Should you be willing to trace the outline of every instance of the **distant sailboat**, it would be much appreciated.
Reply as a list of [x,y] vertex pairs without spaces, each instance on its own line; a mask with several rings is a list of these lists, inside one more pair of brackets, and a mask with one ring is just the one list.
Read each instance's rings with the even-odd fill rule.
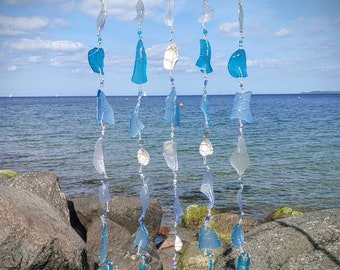
[[9,95],[9,97],[12,97],[13,96],[11,92]]

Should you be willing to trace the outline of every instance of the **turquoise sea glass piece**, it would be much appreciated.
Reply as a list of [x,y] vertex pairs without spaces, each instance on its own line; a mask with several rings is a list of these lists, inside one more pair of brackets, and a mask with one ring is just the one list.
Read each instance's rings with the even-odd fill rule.
[[140,270],[147,270],[147,265],[145,261],[143,259],[143,261],[139,269]]
[[169,123],[171,123],[177,126],[181,125],[180,124],[180,110],[179,105],[176,98],[176,92],[174,88],[173,88],[170,93],[169,95],[166,99],[166,106],[164,116],[163,118]]
[[237,223],[233,229],[232,234],[232,242],[236,248],[240,248],[244,243],[244,233],[242,225],[243,224]]
[[174,217],[176,222],[178,223],[180,219],[183,215],[184,214],[183,209],[180,203],[179,198],[177,194],[177,192],[174,198],[174,204],[173,202],[174,211]]
[[210,112],[209,105],[207,97],[207,93],[203,94],[201,101],[200,108],[204,115],[207,128],[209,126],[210,118]]
[[146,212],[149,206],[150,200],[149,195],[149,191],[147,183],[144,183],[140,191],[140,197],[142,209],[141,217],[145,217]]
[[96,170],[99,174],[105,174],[106,173],[105,168],[104,160],[102,143],[103,139],[101,136],[97,141],[95,145],[95,149],[93,159],[93,164]]
[[147,249],[147,248],[149,244],[149,234],[147,229],[144,223],[141,223],[137,231],[136,236],[134,242],[135,245],[138,246],[139,246],[139,248],[143,250]]
[[101,218],[102,224],[103,226],[101,238],[101,247],[100,252],[98,257],[100,262],[102,263],[106,261],[107,257],[108,249],[108,243],[107,236],[108,238],[107,224],[104,216],[99,217]]
[[212,175],[210,171],[206,171],[203,176],[203,178],[200,190],[205,196],[209,199],[208,208],[212,208],[214,205],[214,200],[215,200],[214,196],[213,183],[212,179]]
[[236,270],[249,270],[250,266],[251,259],[248,253],[244,252],[243,253],[239,255],[237,262]]
[[97,96],[97,118],[96,120],[97,124],[101,124],[101,122],[109,124],[114,124],[115,122],[113,110],[105,95],[103,91],[99,90],[98,89]]
[[107,181],[103,181],[101,186],[99,188],[99,199],[102,204],[104,204],[108,202],[112,199],[109,189],[109,185]]
[[200,55],[196,63],[196,66],[200,68],[201,72],[208,74],[212,72],[213,70],[210,63],[211,59],[211,49],[209,41],[206,39],[200,39]]
[[244,78],[248,76],[247,74],[246,59],[246,54],[244,49],[239,49],[233,53],[230,58],[228,64],[228,69],[231,76],[235,78]]
[[101,48],[95,47],[88,52],[88,61],[90,66],[93,71],[93,72],[102,74],[103,76],[104,74],[104,69],[103,71],[104,65],[104,50]]
[[246,146],[245,140],[243,135],[239,135],[238,139],[238,143],[236,148],[234,152],[232,154],[230,158],[230,162],[233,167],[237,172],[240,175],[242,175],[247,168],[249,167],[250,161]]
[[139,39],[137,44],[136,51],[135,62],[133,74],[131,81],[135,83],[136,84],[142,84],[147,82],[147,77],[146,73],[147,65],[147,59],[144,46],[142,41],[143,40]]
[[220,245],[220,240],[215,231],[208,227],[204,225],[200,227],[199,234],[199,249],[204,250],[213,250],[219,248],[221,244]]
[[130,120],[130,133],[131,137],[135,138],[145,127],[143,123],[139,120],[138,115],[139,115],[139,111],[138,109],[134,110],[134,111]]
[[241,93],[236,93],[234,99],[231,113],[230,118],[233,119],[241,119],[249,123],[253,123],[252,113],[251,115],[250,109],[251,91],[247,91],[249,92]]

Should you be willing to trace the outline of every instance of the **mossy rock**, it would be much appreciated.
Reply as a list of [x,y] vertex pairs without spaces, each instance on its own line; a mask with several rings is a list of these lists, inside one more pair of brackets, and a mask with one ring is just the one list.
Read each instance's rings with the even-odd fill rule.
[[[206,216],[207,216],[208,212],[208,207],[194,204],[189,206],[185,209],[184,214],[182,220],[183,227],[196,230],[199,226],[203,224]],[[211,215],[214,215],[216,211],[212,211]]]
[[271,213],[266,219],[268,221],[273,221],[279,219],[295,216],[299,216],[303,215],[303,212],[296,210],[294,210],[290,207],[286,206],[278,209]]
[[16,177],[18,175],[15,171],[11,170],[0,170],[0,179],[3,178],[8,179]]

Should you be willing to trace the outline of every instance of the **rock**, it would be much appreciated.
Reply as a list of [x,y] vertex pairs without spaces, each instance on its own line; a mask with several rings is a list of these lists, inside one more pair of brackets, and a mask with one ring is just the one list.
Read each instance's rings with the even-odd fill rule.
[[18,175],[15,171],[11,170],[0,170],[0,181],[3,180],[8,180],[8,179],[16,177]]
[[182,220],[184,228],[198,230],[199,226],[203,224],[204,220],[208,213],[208,207],[194,204],[190,205],[185,209],[184,214]]
[[[261,224],[245,235],[245,242],[244,249],[251,254],[251,270],[276,270],[280,269],[291,270],[300,269],[319,270],[317,269],[329,270],[340,269],[340,208],[334,209],[321,210],[307,213],[303,215]],[[214,270],[235,269],[236,259],[239,253],[230,245],[221,256],[216,259]]]
[[57,175],[51,172],[35,172],[31,173],[27,173],[19,175],[14,178],[10,178],[2,181],[3,184],[20,189],[32,192],[52,205],[59,211],[66,222],[69,222],[69,211],[67,205],[67,201],[65,195],[61,191]]
[[272,221],[284,218],[290,217],[303,215],[303,212],[296,210],[294,210],[290,207],[284,206],[286,207],[282,207],[276,210],[267,216],[266,221]]
[[42,269],[51,270],[68,269],[72,270],[81,269],[88,269],[86,245],[70,226],[65,222],[65,218],[61,213],[45,200],[30,192],[25,190],[3,185],[0,186],[0,269]]

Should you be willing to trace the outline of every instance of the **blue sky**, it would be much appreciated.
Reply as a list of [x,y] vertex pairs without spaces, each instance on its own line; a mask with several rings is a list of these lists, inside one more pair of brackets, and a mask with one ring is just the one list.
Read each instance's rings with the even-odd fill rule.
[[[0,96],[7,96],[11,93],[16,96],[96,95],[99,84],[98,75],[92,72],[87,61],[87,52],[97,44],[96,29],[96,20],[100,6],[100,0],[0,0]],[[244,48],[247,54],[248,78],[244,79],[245,89],[257,94],[268,93],[298,93],[306,91],[326,90],[335,91],[340,90],[340,0],[255,0],[243,0],[244,15]],[[135,7],[137,1],[115,0],[105,0],[108,11],[108,18],[102,34],[103,41],[102,46],[105,51],[105,83],[104,92],[108,95],[136,95],[139,87],[131,82],[136,44],[138,39]],[[175,0],[174,39],[179,51],[180,59],[174,71],[177,95],[201,95],[203,78],[195,64],[199,54],[199,40],[202,36],[201,26],[198,22],[202,1],[194,0]],[[212,64],[214,72],[209,75],[208,94],[234,94],[239,89],[237,80],[231,77],[227,71],[227,63],[230,56],[238,47],[238,29],[237,0],[209,1],[215,11],[213,19],[207,23],[208,36],[212,49]],[[162,64],[163,55],[169,39],[169,29],[164,23],[166,8],[166,0],[144,0],[145,8],[145,20],[143,24],[143,40],[148,58],[148,81],[142,88],[150,95],[167,95],[170,89],[168,75],[168,71],[163,69]]]

